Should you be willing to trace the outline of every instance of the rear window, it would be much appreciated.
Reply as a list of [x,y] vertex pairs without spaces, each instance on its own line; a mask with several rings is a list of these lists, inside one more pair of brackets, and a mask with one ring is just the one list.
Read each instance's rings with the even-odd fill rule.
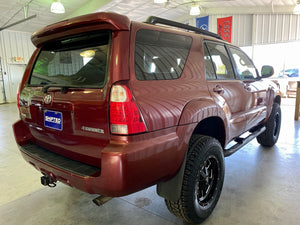
[[176,79],[180,77],[187,59],[190,48],[192,42],[192,38],[190,37],[163,32],[142,29],[138,31],[136,35],[135,52],[135,72],[137,80],[165,80]]
[[65,86],[84,87],[89,86],[96,87],[100,87],[104,85],[107,79],[107,72],[110,41],[111,34],[107,31],[98,33],[83,34],[85,35],[71,37],[57,41],[51,43],[43,46],[34,65],[31,77],[29,81],[29,85],[42,86],[54,84]]

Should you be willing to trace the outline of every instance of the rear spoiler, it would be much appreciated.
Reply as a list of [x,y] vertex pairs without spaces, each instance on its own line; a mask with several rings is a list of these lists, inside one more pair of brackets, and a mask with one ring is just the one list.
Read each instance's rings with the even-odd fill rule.
[[44,43],[61,38],[67,36],[85,32],[93,31],[101,29],[107,29],[115,31],[118,30],[130,30],[130,25],[131,23],[128,17],[115,13],[99,12],[101,13],[94,13],[81,16],[59,22],[45,27],[40,29],[32,34],[31,41],[36,47],[40,47]]

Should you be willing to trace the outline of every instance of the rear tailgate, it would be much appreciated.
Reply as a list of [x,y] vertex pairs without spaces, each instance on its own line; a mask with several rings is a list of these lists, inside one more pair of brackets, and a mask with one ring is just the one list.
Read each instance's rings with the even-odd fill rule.
[[101,149],[105,147],[109,141],[108,114],[106,94],[103,89],[74,89],[70,88],[67,92],[62,94],[60,89],[54,87],[46,93],[41,92],[42,87],[25,87],[20,95],[20,99],[23,103],[20,109],[23,120],[28,126],[31,133],[34,139],[32,141],[40,146],[71,159],[95,166],[100,166],[100,159]]
[[[101,12],[82,16],[63,21],[43,28],[33,34],[32,39],[33,44],[38,48],[29,62],[20,86],[19,105],[21,118],[29,129],[30,141],[47,150],[80,162],[99,167],[101,162],[101,151],[110,141],[108,110],[109,94],[111,84],[119,80],[126,80],[129,76],[128,58],[130,27],[131,22],[127,17],[112,13],[105,13]],[[22,145],[23,136],[16,141]]]
[[42,147],[65,157],[91,165],[100,166],[101,153],[101,149],[107,145],[109,141],[108,98],[108,92],[109,67],[110,60],[112,32],[108,30],[99,30],[99,31],[73,35],[49,42],[42,46],[32,67],[30,75],[19,96],[19,101],[21,117],[28,127],[33,138],[31,141]]

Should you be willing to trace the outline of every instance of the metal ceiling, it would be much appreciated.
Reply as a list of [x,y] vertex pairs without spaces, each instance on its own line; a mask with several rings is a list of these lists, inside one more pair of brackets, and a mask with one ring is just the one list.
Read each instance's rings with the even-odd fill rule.
[[[66,14],[54,14],[50,12],[50,7],[53,0],[0,0],[0,28],[9,21],[9,24],[24,19],[24,5],[31,1],[28,10],[28,17],[36,14],[37,16],[34,18],[18,25],[9,28],[9,30],[32,32],[42,27],[61,20],[75,16],[98,11],[111,11],[127,15],[133,20],[139,21],[143,21],[150,15],[158,16],[170,19],[179,19],[188,16],[191,4],[184,4],[182,3],[193,2],[189,0],[169,0],[169,4],[154,4],[152,0],[66,0],[60,0],[64,5],[66,10]],[[203,14],[245,14],[266,13],[292,13],[293,8],[296,4],[296,0],[217,0],[204,0],[200,1],[193,1],[200,5]]]

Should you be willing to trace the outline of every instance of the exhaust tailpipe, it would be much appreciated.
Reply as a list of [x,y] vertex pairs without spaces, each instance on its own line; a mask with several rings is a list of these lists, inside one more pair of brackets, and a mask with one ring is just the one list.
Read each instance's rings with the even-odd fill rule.
[[101,206],[112,199],[114,197],[101,196],[101,195],[97,197],[98,198],[93,199],[93,201],[97,206]]

